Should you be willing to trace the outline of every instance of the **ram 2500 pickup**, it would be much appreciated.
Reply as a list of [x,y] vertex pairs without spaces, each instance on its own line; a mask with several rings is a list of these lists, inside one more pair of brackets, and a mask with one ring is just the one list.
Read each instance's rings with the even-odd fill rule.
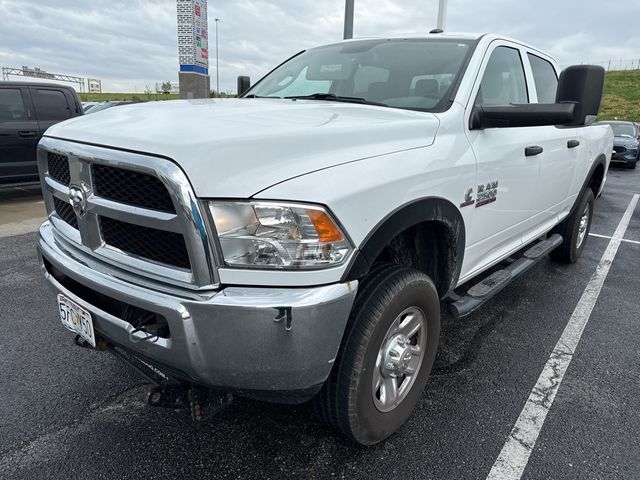
[[594,66],[571,66],[561,73],[552,57],[523,43],[494,35],[431,34],[421,38],[385,38],[348,41],[306,50],[285,61],[246,92],[248,77],[239,77],[240,99],[160,102],[123,107],[57,124],[47,131],[39,146],[39,167],[49,219],[39,229],[38,247],[44,274],[57,294],[59,317],[81,346],[110,351],[137,367],[158,383],[148,397],[152,406],[190,406],[194,419],[204,418],[236,394],[292,404],[314,399],[321,417],[360,444],[376,444],[392,434],[408,419],[427,383],[439,342],[441,305],[458,317],[467,315],[547,254],[559,261],[575,262],[586,247],[595,199],[603,188],[613,145],[611,128],[592,124],[600,105],[604,71]]

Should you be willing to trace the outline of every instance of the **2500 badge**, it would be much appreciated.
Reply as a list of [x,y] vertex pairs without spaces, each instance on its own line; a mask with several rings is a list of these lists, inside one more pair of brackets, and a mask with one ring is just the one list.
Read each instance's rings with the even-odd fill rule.
[[496,201],[498,192],[498,180],[492,181],[485,184],[478,185],[477,190],[477,199],[473,199],[473,188],[468,188],[465,193],[464,201],[460,205],[461,208],[475,204],[476,209],[477,208]]

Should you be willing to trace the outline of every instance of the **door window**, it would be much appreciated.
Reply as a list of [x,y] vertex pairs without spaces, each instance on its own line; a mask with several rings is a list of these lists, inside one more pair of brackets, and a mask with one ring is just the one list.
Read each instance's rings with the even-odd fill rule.
[[555,103],[558,80],[555,70],[551,63],[535,55],[529,53],[528,56],[532,70],[539,103]]
[[38,119],[42,121],[63,120],[71,117],[71,112],[64,94],[62,91],[49,89],[36,89],[36,106]]
[[487,64],[475,102],[478,105],[507,105],[513,103],[518,103],[520,104],[529,102],[523,64],[518,50],[513,48],[500,46],[493,51]]
[[29,120],[26,108],[24,104],[20,89],[16,88],[0,88],[0,122],[23,121]]

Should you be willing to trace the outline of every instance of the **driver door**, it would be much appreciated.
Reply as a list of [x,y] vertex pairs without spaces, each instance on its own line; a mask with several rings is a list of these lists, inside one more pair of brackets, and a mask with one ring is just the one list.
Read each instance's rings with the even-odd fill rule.
[[529,92],[526,79],[522,52],[518,46],[502,41],[493,42],[487,52],[467,108],[465,128],[477,162],[477,185],[474,185],[474,214],[469,234],[466,258],[469,262],[469,277],[520,248],[531,217],[536,214],[535,207],[536,190],[538,186],[542,153],[532,155],[532,150],[527,148],[537,146],[541,139],[539,131],[536,127],[491,128],[480,130],[471,130],[468,124],[474,105],[503,105],[513,103],[529,103]]

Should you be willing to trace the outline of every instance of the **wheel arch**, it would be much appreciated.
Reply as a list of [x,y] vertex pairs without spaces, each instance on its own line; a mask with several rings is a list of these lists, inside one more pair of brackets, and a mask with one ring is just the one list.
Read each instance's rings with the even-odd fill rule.
[[589,175],[587,176],[585,184],[583,185],[583,189],[589,187],[593,190],[594,196],[597,197],[600,191],[605,177],[606,169],[606,157],[604,154],[600,154],[593,163],[590,169]]
[[[343,276],[342,281],[348,281],[364,277],[379,258],[394,241],[409,233],[417,235],[415,244],[411,246],[417,249],[417,255],[428,260],[421,270],[431,275],[441,298],[455,289],[461,271],[464,254],[466,235],[464,220],[458,208],[452,202],[440,197],[428,197],[415,200],[396,209],[390,213],[376,225],[362,242],[356,255]],[[437,248],[434,252],[424,250],[426,248]],[[443,257],[442,250],[446,250],[447,255]]]

